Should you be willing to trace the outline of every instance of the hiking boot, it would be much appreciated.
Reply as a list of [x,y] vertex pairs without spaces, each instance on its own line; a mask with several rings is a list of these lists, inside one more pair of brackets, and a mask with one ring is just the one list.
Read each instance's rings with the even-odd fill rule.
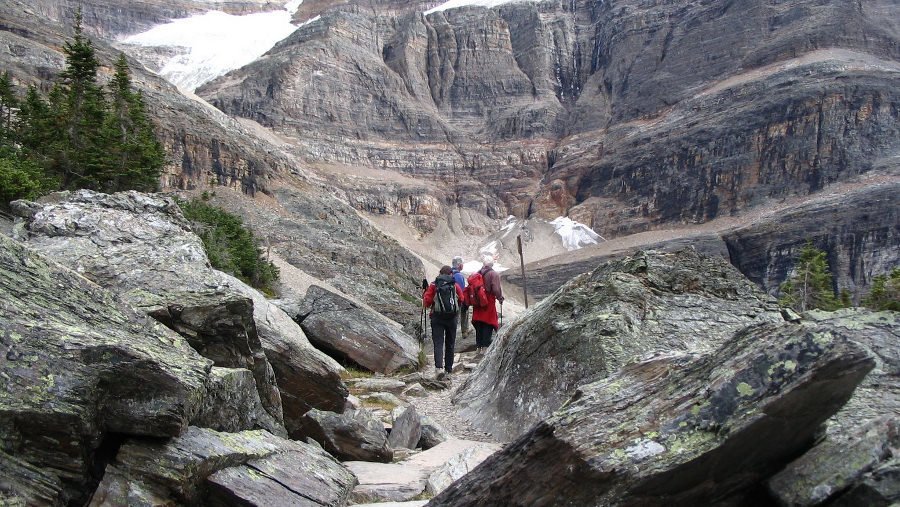
[[439,370],[435,377],[436,380],[444,380],[446,376],[446,374],[443,370]]

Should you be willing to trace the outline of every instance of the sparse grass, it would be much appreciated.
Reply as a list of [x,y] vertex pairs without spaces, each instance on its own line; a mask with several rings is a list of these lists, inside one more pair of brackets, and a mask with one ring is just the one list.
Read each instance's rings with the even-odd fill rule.
[[346,380],[358,378],[371,378],[375,375],[373,372],[366,370],[354,365],[344,365],[345,371],[341,373],[341,379]]
[[365,408],[374,409],[382,409],[390,412],[399,405],[382,400],[362,400],[362,404]]
[[418,495],[410,499],[410,501],[427,500],[433,499],[433,495],[426,491],[423,491]]

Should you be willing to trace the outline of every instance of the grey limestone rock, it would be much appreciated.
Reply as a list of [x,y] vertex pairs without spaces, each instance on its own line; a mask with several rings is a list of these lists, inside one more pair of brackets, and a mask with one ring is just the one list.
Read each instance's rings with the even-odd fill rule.
[[820,505],[836,500],[846,503],[860,493],[859,489],[869,489],[867,483],[880,473],[890,469],[892,473],[886,474],[892,484],[888,489],[893,491],[876,502],[863,502],[858,505],[887,505],[900,499],[900,484],[897,480],[899,470],[894,452],[900,445],[900,418],[885,416],[861,428],[855,435],[842,435],[842,439],[831,439],[818,445],[790,464],[767,482],[769,490],[781,505],[804,506]]
[[783,321],[775,301],[743,277],[735,268],[719,257],[707,257],[687,248],[673,253],[640,252],[631,257],[601,265],[592,272],[576,277],[504,330],[480,364],[452,397],[461,414],[486,431],[490,431],[502,439],[511,439],[554,411],[581,385],[610,375],[623,366],[649,354],[660,352],[712,352],[737,330],[754,323]]
[[[205,395],[207,375],[212,363],[198,355],[182,337],[119,301],[116,296],[28,248],[0,234],[0,379],[0,450],[60,478],[65,487],[64,499],[78,501],[87,484],[95,454],[108,433],[141,436],[167,437],[181,434],[199,409]],[[15,497],[18,484],[11,491]]]
[[365,409],[349,409],[340,414],[312,409],[303,418],[305,433],[322,445],[324,449],[337,458],[343,460],[374,461],[389,463],[393,458],[393,452],[388,443],[387,434],[382,423],[376,419]]
[[280,438],[261,430],[236,433],[220,433],[212,430],[191,427],[183,436],[162,442],[129,441],[122,445],[113,463],[108,466],[106,473],[91,502],[93,506],[183,504],[223,504],[260,505],[315,504],[344,505],[356,481],[348,470],[317,446]]
[[27,505],[66,505],[66,500],[63,485],[57,475],[0,451],[0,504],[12,506]]
[[813,311],[804,314],[806,322],[854,330],[856,343],[867,350],[875,360],[876,366],[854,392],[853,396],[840,411],[827,421],[824,439],[770,480],[767,485],[776,498],[785,505],[817,505],[825,503],[840,505],[886,505],[899,500],[900,492],[897,458],[898,439],[897,416],[900,410],[900,316],[895,312],[872,312],[856,309],[847,309],[834,312]]
[[248,369],[212,367],[207,384],[207,394],[198,413],[191,422],[192,425],[227,432],[237,432],[249,429],[264,429],[277,436],[287,437],[287,433],[281,421],[275,419],[263,408],[252,373]]
[[158,195],[127,192],[110,195],[84,190],[68,194],[58,194],[48,203],[16,202],[13,209],[23,220],[18,234],[28,245],[67,265],[99,284],[123,296],[132,304],[140,307],[189,338],[189,342],[224,367],[246,367],[253,372],[263,406],[276,421],[285,417],[289,433],[296,431],[296,421],[312,406],[341,410],[348,392],[340,379],[341,367],[310,345],[300,328],[261,294],[235,278],[211,268],[199,240],[171,198]]
[[428,416],[421,416],[421,436],[416,446],[426,450],[436,446],[443,442],[453,438],[441,425]]
[[422,425],[421,418],[413,405],[403,407],[398,407],[393,410],[392,415],[393,425],[388,440],[390,446],[394,448],[400,448],[415,449],[422,435]]
[[432,500],[431,505],[555,505],[562,499],[563,505],[688,505],[715,504],[756,485],[810,446],[821,424],[843,406],[876,362],[851,340],[866,333],[862,327],[852,330],[825,324],[761,323],[733,333],[714,353],[702,356],[671,354],[631,365],[605,379],[580,387],[569,402]]
[[314,345],[341,360],[349,361],[371,371],[386,373],[392,373],[403,368],[417,369],[419,344],[396,325],[379,314],[364,308],[338,295],[318,286],[311,286],[300,305],[296,319]]

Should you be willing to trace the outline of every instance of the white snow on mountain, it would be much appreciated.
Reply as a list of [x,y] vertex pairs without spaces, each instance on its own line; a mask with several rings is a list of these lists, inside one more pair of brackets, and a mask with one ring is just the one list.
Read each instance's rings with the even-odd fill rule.
[[600,235],[596,233],[589,227],[578,222],[574,221],[567,217],[559,217],[550,222],[554,227],[556,233],[561,237],[563,244],[568,251],[576,250],[585,246],[592,245],[604,240]]
[[535,0],[450,0],[431,9],[425,12],[425,14],[451,9],[464,6],[480,6],[489,8],[516,1],[537,1]]
[[181,53],[171,58],[160,70],[161,75],[180,88],[191,91],[203,84],[232,70],[239,68],[256,60],[277,43],[298,28],[289,21],[303,0],[292,0],[285,5],[284,10],[239,16],[213,11],[191,17],[178,19],[166,24],[157,26],[145,32],[124,38],[120,42],[136,45],[179,49]]

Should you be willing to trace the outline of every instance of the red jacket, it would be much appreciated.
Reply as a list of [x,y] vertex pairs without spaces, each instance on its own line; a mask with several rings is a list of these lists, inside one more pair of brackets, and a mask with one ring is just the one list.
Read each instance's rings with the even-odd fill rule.
[[482,322],[490,325],[499,330],[498,315],[495,302],[498,301],[503,302],[502,287],[501,289],[499,273],[490,268],[482,268],[481,272],[484,279],[485,290],[489,304],[484,308],[473,308],[472,322]]
[[[428,308],[432,308],[436,292],[436,286],[433,281],[428,287],[424,294],[423,301],[424,306]],[[465,299],[465,295],[458,285],[454,283],[454,286],[456,291],[459,304],[462,305],[466,304]],[[429,314],[429,315],[433,315],[433,309]]]

